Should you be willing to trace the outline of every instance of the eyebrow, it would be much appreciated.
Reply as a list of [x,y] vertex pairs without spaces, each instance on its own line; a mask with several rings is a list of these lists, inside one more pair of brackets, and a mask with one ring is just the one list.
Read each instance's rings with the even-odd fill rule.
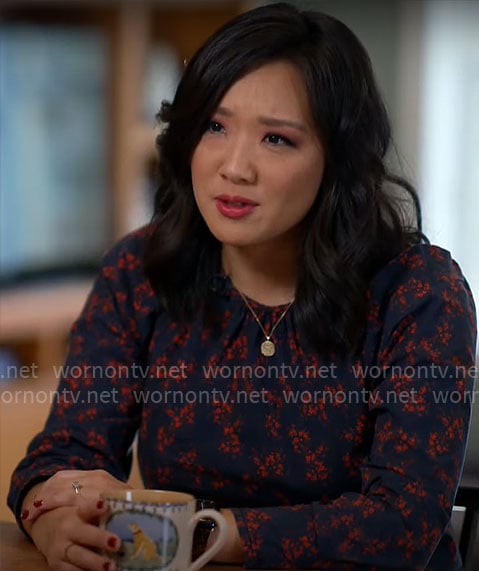
[[[302,123],[297,121],[277,118],[265,116],[260,116],[259,119],[260,124],[272,127],[289,127],[293,128],[302,132],[307,132],[306,126]],[[234,115],[234,113],[228,109],[223,107],[217,107],[216,113],[223,116],[230,117]]]

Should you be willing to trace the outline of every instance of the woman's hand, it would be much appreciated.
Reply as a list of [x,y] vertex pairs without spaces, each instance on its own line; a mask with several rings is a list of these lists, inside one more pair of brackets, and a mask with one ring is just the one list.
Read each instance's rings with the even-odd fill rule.
[[[226,520],[228,532],[226,542],[214,558],[213,561],[219,563],[244,563],[244,555],[241,544],[239,532],[233,512],[227,509],[222,509],[221,513]],[[207,547],[210,547],[216,539],[214,528],[213,531],[210,535],[208,540]]]
[[120,548],[121,542],[119,537],[97,526],[99,519],[107,510],[106,503],[102,500],[80,499],[80,505],[53,508],[40,516],[30,528],[31,537],[39,550],[45,557],[50,568],[56,571],[114,571],[116,567],[115,563],[106,555],[102,555],[98,551],[112,554]]
[[85,501],[91,500],[95,506],[100,499],[101,493],[113,489],[132,489],[129,485],[115,478],[104,470],[83,471],[79,470],[61,470],[44,482],[36,486],[27,494],[23,503],[21,517],[23,525],[28,533],[31,526],[37,519],[41,515],[48,511],[61,507],[83,505]]

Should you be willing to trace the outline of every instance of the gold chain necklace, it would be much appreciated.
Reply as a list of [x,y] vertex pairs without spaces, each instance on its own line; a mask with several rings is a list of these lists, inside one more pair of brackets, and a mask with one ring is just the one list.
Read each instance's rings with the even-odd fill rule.
[[237,289],[237,290],[245,304],[253,316],[255,320],[260,328],[265,338],[260,347],[261,354],[266,357],[271,357],[275,354],[276,350],[275,343],[271,339],[272,335],[279,324],[283,319],[294,302],[294,300],[290,302],[284,310],[281,315],[276,322],[272,327],[269,333],[267,333],[260,320],[258,316],[244,295],[241,291]]

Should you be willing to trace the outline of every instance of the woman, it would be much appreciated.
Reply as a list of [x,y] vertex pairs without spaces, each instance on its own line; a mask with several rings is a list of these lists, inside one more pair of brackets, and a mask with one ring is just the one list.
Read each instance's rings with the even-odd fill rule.
[[[474,307],[468,285],[447,252],[427,244],[421,233],[416,195],[408,185],[386,173],[384,158],[391,138],[388,120],[365,51],[350,30],[331,17],[278,3],[245,13],[215,33],[188,63],[172,104],[163,106],[159,118],[167,125],[160,139],[161,177],[152,224],[124,238],[108,255],[83,312],[73,327],[67,363],[71,369],[60,382],[58,402],[14,474],[9,502],[23,527],[56,570],[112,570],[120,539],[94,525],[105,508],[99,494],[106,488],[127,486],[132,441],[137,431],[140,470],[146,487],[178,489],[216,501],[229,523],[229,540],[217,559],[257,568],[404,569],[461,569],[461,563],[451,534],[450,515],[463,463],[470,409],[465,392],[472,387],[466,368],[473,365],[475,341]],[[111,551],[112,559],[95,552],[96,547]]]

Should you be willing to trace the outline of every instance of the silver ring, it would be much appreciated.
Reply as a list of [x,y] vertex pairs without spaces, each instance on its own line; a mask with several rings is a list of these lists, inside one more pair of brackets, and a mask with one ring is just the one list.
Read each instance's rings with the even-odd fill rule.
[[65,562],[71,563],[71,560],[69,559],[68,552],[70,549],[74,544],[73,542],[69,542],[71,543],[67,544],[64,550],[63,558]]
[[79,495],[81,490],[83,487],[80,483],[79,481],[74,481],[72,484],[72,486],[74,490],[76,495]]

